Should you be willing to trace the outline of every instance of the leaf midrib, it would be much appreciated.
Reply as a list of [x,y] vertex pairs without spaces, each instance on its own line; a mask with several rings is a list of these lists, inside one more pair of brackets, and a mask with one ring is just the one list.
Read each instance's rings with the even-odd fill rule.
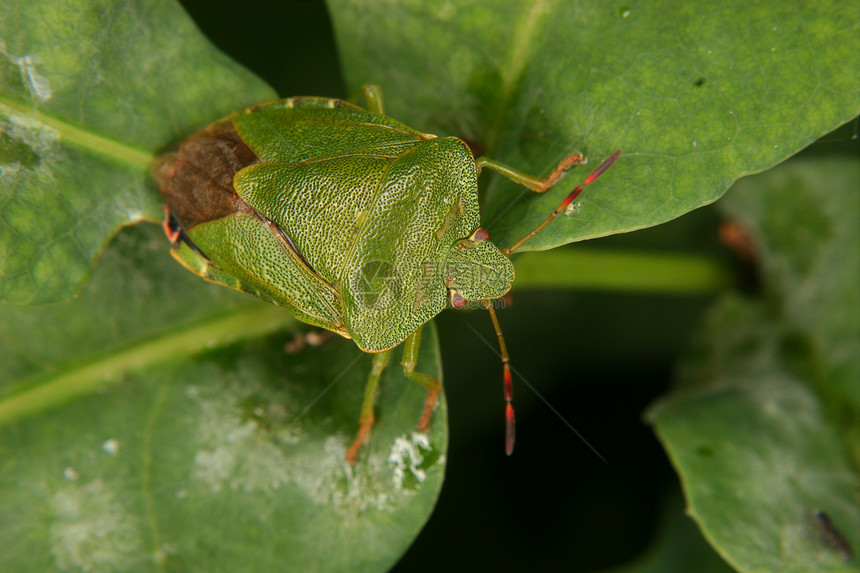
[[502,131],[502,127],[507,120],[510,109],[509,104],[520,83],[523,74],[530,60],[530,56],[536,45],[534,41],[536,31],[542,28],[541,24],[551,12],[550,6],[553,2],[546,0],[538,0],[532,4],[527,17],[516,26],[515,34],[505,64],[501,66],[502,74],[502,87],[493,116],[495,118],[487,133],[487,150],[493,150],[498,142],[499,135]]
[[61,143],[77,147],[103,157],[115,163],[119,163],[147,172],[151,167],[155,158],[154,154],[148,152],[111,138],[105,137],[86,130],[67,121],[45,114],[34,108],[17,103],[6,98],[0,98],[0,105],[8,107],[24,117],[39,123],[53,130],[59,134]]
[[106,385],[122,381],[127,373],[136,372],[171,359],[179,359],[213,348],[244,340],[262,336],[285,328],[297,322],[290,313],[278,307],[260,304],[198,323],[182,329],[170,330],[167,334],[138,342],[132,345],[75,365],[61,372],[38,376],[22,381],[0,401],[0,427],[65,403],[71,400],[94,392]]

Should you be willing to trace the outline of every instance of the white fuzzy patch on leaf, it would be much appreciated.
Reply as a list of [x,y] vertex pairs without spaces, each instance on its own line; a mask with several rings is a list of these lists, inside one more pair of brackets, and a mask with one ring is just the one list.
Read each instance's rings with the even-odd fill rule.
[[70,483],[52,495],[50,502],[52,520],[49,530],[51,538],[52,552],[57,570],[90,572],[105,571],[129,571],[140,565],[136,557],[142,553],[142,536],[134,515],[123,506],[114,492],[99,478],[86,484]]

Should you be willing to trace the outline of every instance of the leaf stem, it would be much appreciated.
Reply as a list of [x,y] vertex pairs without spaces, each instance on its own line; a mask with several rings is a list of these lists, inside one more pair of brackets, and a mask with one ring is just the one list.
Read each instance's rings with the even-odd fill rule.
[[516,273],[515,288],[573,288],[615,291],[684,294],[702,294],[711,293],[733,284],[734,278],[730,268],[716,258],[699,255],[695,255],[569,247],[550,251],[529,252],[515,260]]

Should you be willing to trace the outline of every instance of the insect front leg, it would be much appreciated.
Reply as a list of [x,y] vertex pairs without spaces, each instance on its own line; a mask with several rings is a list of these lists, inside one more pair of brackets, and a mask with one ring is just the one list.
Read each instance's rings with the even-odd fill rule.
[[418,424],[418,431],[423,432],[428,431],[430,418],[438,402],[438,397],[442,387],[439,381],[433,377],[415,370],[417,363],[420,346],[422,327],[418,329],[406,338],[403,344],[403,355],[401,361],[404,373],[408,378],[424,386],[428,392],[424,410]]
[[579,153],[573,153],[560,162],[550,174],[547,178],[543,178],[527,174],[495,160],[485,157],[481,157],[476,160],[476,167],[479,174],[484,167],[498,172],[514,182],[524,186],[535,192],[543,193],[561,179],[567,170],[574,166],[586,164],[586,159]]
[[355,463],[359,451],[362,446],[367,440],[375,420],[374,415],[374,405],[376,392],[381,375],[388,364],[390,357],[390,350],[387,350],[374,354],[371,371],[366,385],[360,413],[358,434],[352,444],[347,451],[345,458],[351,464]]
[[[479,174],[484,166],[500,173],[505,177],[534,191],[541,193],[547,190],[560,180],[568,169],[573,166],[583,164],[585,160],[581,154],[575,153],[562,160],[546,179],[529,175],[491,159],[483,157],[476,160],[476,167]],[[619,149],[607,159],[596,169],[578,186],[563,199],[555,210],[551,213],[532,230],[512,245],[500,251],[507,257],[540,232],[550,223],[580,195],[584,189],[611,167],[621,154]]]

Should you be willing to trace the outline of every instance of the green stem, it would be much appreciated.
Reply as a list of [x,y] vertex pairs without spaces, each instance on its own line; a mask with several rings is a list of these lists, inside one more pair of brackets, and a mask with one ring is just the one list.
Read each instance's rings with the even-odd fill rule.
[[67,402],[74,398],[92,393],[106,385],[122,381],[126,375],[169,360],[189,356],[205,350],[242,340],[261,336],[284,328],[296,322],[287,310],[267,305],[261,305],[183,329],[173,331],[164,336],[140,342],[124,349],[80,364],[58,373],[24,381],[9,393],[0,399],[0,426],[4,425]]
[[613,291],[660,293],[702,294],[711,293],[732,285],[735,281],[731,270],[716,258],[699,255],[691,255],[570,247],[551,251],[529,252],[515,260],[516,276],[514,287],[518,289],[529,288],[574,288]]

